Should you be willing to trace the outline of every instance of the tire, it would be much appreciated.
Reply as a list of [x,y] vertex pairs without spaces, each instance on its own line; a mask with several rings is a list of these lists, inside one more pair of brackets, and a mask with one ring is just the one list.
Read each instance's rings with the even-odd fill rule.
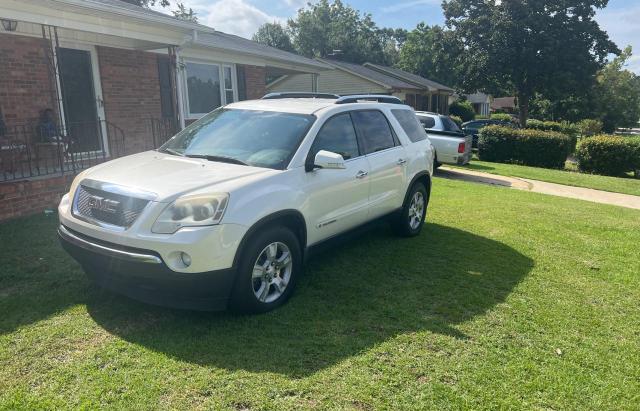
[[[421,231],[424,224],[429,198],[427,191],[423,183],[418,182],[413,185],[409,191],[406,202],[403,207],[399,215],[395,220],[394,225],[394,229],[396,233],[402,236],[407,237],[417,236]],[[422,201],[421,211],[419,206],[421,197]]]
[[[262,313],[270,311],[284,304],[292,294],[302,269],[302,255],[300,243],[295,234],[286,227],[278,226],[273,226],[262,229],[251,238],[243,249],[238,265],[235,284],[231,295],[230,306],[231,310],[242,313]],[[285,256],[288,252],[289,261]]]
[[433,165],[433,169],[434,171],[439,168],[439,167],[443,164],[437,161],[437,157],[435,156],[434,155]]

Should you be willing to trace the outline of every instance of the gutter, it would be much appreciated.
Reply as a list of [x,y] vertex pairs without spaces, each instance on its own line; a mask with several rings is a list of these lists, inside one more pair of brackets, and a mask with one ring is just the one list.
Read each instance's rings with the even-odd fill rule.
[[190,22],[177,19],[170,16],[155,15],[155,14],[142,11],[133,10],[128,8],[108,5],[103,3],[91,0],[49,0],[52,2],[75,7],[87,10],[89,13],[97,11],[119,16],[134,18],[163,25],[169,25],[183,29],[192,30],[200,30],[204,32],[216,32],[213,28]]

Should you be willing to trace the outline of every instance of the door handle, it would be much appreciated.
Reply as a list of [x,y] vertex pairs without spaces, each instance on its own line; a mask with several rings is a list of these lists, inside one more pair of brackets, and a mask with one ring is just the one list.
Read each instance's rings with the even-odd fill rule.
[[365,178],[368,174],[368,172],[360,170],[356,175],[356,178],[359,179]]
[[408,162],[407,161],[407,160],[403,158],[401,158],[397,160],[397,164],[399,165],[403,165]]

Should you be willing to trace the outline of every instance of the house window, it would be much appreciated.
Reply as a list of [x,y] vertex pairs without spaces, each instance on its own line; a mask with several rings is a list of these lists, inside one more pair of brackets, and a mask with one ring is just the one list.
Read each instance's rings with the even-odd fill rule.
[[223,105],[231,103],[236,100],[235,96],[236,90],[232,66],[207,63],[186,62],[185,66],[186,80],[187,104],[188,114],[190,118],[198,118],[205,114],[210,112]]

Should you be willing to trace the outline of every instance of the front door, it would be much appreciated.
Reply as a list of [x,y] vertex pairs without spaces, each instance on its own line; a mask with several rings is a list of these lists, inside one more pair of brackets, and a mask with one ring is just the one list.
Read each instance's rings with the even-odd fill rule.
[[345,160],[345,169],[318,169],[305,173],[306,185],[305,191],[310,194],[307,201],[308,207],[309,220],[308,241],[309,245],[330,237],[366,222],[368,217],[369,177],[369,165],[367,159],[360,151],[354,127],[349,113],[343,113],[330,118],[323,126],[317,135],[308,158],[312,161],[318,151],[323,150],[341,154]]
[[95,90],[91,55],[91,51],[66,48],[59,48],[57,52],[60,87],[61,87],[66,135],[72,142],[72,148],[75,153],[102,150],[102,134],[101,125],[98,120],[97,102]]

